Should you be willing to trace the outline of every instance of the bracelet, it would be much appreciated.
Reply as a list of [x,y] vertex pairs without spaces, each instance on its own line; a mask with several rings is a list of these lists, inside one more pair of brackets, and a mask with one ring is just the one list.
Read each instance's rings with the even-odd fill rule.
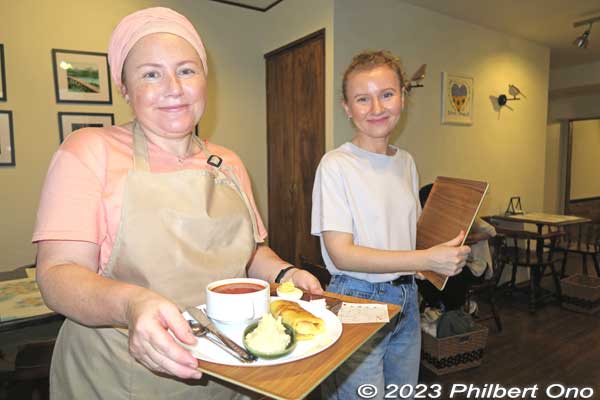
[[295,266],[291,265],[287,267],[280,270],[274,281],[276,283],[281,283],[281,280],[289,270],[296,268]]

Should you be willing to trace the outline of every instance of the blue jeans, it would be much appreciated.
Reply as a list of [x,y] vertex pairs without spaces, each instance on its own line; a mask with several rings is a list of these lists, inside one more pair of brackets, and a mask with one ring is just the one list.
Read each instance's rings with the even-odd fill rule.
[[372,398],[383,399],[387,385],[394,384],[400,386],[407,384],[416,386],[418,381],[421,345],[420,318],[419,314],[417,288],[415,282],[397,286],[386,283],[372,283],[343,275],[334,275],[327,291],[372,300],[401,305],[403,310],[378,332],[322,383],[322,395],[324,399],[340,400],[357,399],[361,398],[357,393],[358,388],[364,384],[374,385],[377,389],[377,396]]

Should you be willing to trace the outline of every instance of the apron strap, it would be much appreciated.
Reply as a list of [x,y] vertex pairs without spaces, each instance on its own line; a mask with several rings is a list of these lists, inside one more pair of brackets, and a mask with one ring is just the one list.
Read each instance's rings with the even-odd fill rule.
[[148,153],[146,139],[136,119],[133,122],[133,158],[134,170],[149,172],[150,170],[148,158]]
[[207,158],[207,164],[211,166],[216,173],[222,175],[230,180],[234,185],[241,196],[248,211],[252,222],[254,238],[257,243],[261,240],[259,236],[256,216],[248,198],[235,173],[229,165],[223,165],[223,159],[219,156],[214,154],[210,154],[202,141],[194,134],[193,138],[199,146],[201,150]]

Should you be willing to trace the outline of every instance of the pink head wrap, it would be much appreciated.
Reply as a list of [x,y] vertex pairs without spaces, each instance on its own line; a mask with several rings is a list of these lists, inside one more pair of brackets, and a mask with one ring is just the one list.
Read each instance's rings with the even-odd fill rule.
[[108,51],[108,59],[111,69],[111,75],[115,84],[120,87],[122,84],[122,72],[124,63],[128,54],[137,41],[143,37],[155,33],[170,33],[181,37],[189,42],[195,49],[199,55],[206,75],[208,71],[207,64],[206,53],[201,39],[194,27],[188,19],[182,15],[168,8],[160,7],[154,7],[141,10],[133,13],[122,19],[113,32],[111,36]]

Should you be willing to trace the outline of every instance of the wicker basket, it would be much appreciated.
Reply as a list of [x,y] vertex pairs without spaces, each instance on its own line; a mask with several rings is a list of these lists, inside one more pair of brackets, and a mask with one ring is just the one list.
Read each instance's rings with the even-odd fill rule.
[[437,375],[442,375],[462,370],[479,366],[481,364],[487,339],[488,332],[488,328],[477,324],[477,330],[463,334],[439,339],[432,336],[425,332],[422,332],[422,344],[421,361],[423,366]]
[[561,280],[563,307],[575,311],[590,314],[592,314],[600,310],[600,278],[580,274],[576,274],[568,277]]

